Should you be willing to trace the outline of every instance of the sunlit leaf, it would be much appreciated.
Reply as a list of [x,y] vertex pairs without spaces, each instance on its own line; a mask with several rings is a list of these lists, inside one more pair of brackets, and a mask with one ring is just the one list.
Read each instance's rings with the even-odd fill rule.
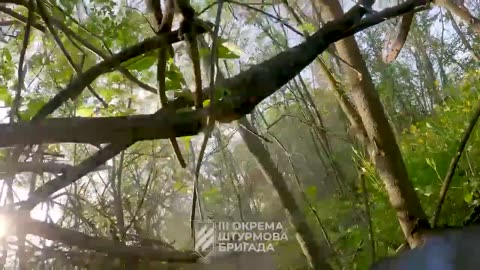
[[0,101],[2,101],[3,102],[5,106],[11,106],[12,102],[12,97],[11,95],[8,91],[7,87],[5,86],[0,85]]
[[44,99],[40,98],[34,98],[27,101],[27,109],[21,113],[21,118],[25,120],[30,120],[46,103],[46,101]]
[[186,152],[190,152],[190,148],[192,136],[183,136],[185,137],[181,137],[181,138],[184,143],[183,146],[184,144],[185,150]]
[[210,99],[207,99],[203,101],[203,106],[206,107],[210,105]]
[[469,204],[472,203],[473,197],[472,193],[468,192],[466,193],[465,193],[464,197],[464,201]]
[[93,115],[94,111],[94,107],[92,106],[83,106],[79,108],[76,111],[77,116],[82,117],[91,117]]
[[8,48],[4,48],[3,51],[4,56],[6,61],[9,62],[13,61],[12,60],[12,57],[10,51],[9,52]]
[[316,31],[316,29],[315,25],[314,25],[310,23],[304,23],[299,26],[300,30],[305,31],[308,33],[312,33]]
[[218,52],[217,57],[221,59],[236,59],[240,57],[239,55],[229,48],[228,48],[222,44],[218,46]]
[[153,55],[147,55],[136,61],[128,65],[127,66],[128,69],[130,69],[138,71],[142,71],[149,68],[155,64],[158,58]]

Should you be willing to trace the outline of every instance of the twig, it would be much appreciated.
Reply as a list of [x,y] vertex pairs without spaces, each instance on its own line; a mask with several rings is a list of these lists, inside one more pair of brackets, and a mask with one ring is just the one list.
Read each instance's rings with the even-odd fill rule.
[[34,17],[35,7],[34,0],[30,0],[27,6],[28,10],[28,14],[27,23],[25,27],[25,31],[22,46],[20,53],[18,68],[18,76],[17,87],[11,109],[10,114],[11,121],[13,121],[15,116],[19,119],[19,108],[21,104],[21,93],[24,86],[24,82],[26,70],[24,70],[24,64],[26,52],[29,44],[30,35],[31,27],[34,22]]
[[470,136],[480,116],[480,104],[479,104],[472,117],[467,128],[464,133],[462,139],[454,156],[451,161],[446,175],[443,182],[440,193],[439,198],[433,218],[431,223],[432,227],[435,227],[438,221],[442,207],[444,201],[450,184],[452,180],[459,161],[467,143]]

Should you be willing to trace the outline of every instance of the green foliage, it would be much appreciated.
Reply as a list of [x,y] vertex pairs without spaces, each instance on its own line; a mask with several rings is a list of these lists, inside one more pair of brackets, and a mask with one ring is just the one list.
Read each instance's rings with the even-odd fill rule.
[[32,97],[25,100],[26,104],[27,104],[26,109],[21,112],[21,118],[24,120],[29,120],[45,105],[47,101],[45,98],[41,97]]
[[158,57],[153,53],[152,53],[145,55],[141,55],[137,57],[131,59],[123,64],[126,68],[137,71],[142,71],[147,69],[153,66],[156,62]]
[[240,57],[241,56],[239,56],[241,52],[240,48],[231,43],[225,42],[218,46],[218,53],[217,57],[221,59],[236,59]]
[[186,82],[183,75],[178,66],[174,63],[172,59],[169,60],[167,64],[168,64],[166,72],[166,79],[167,77],[166,83],[166,87],[167,91],[169,90],[182,89],[186,86]]
[[299,29],[310,34],[316,31],[317,30],[316,26],[310,23],[304,23],[299,26]]
[[[445,89],[455,94],[443,104],[435,108],[435,112],[433,116],[412,126],[403,132],[401,147],[410,175],[425,208],[428,214],[432,214],[437,200],[440,188],[449,166],[450,161],[455,154],[463,134],[472,116],[473,110],[478,106],[479,96],[478,87],[480,80],[478,72],[472,72],[466,75],[457,89]],[[449,190],[442,214],[442,222],[454,225],[460,225],[468,214],[468,207],[479,204],[478,192],[480,187],[480,160],[476,160],[480,153],[480,133],[477,126],[471,135],[461,159]]]
[[[451,96],[442,104],[438,105],[430,116],[416,122],[401,132],[399,143],[410,178],[428,216],[432,216],[436,206],[440,189],[452,158],[455,154],[463,134],[480,99],[478,88],[480,81],[479,73],[475,71],[467,74],[456,89],[443,89]],[[470,207],[480,204],[480,132],[478,126],[473,132],[461,159],[447,195],[441,215],[440,223],[452,225],[461,225],[464,220],[470,213]],[[368,191],[369,209],[373,227],[377,257],[395,254],[395,249],[404,241],[403,235],[399,228],[396,217],[382,183],[378,178],[375,168],[360,152],[355,151],[354,160],[361,169]],[[348,226],[341,226],[350,208],[365,209],[361,198],[358,203],[350,206],[346,203],[337,199],[329,203],[323,200],[319,205],[319,211],[325,222],[331,237],[340,239],[336,246],[344,253],[353,253],[357,247],[363,246],[357,253],[356,259],[352,261],[351,269],[366,269],[371,262],[367,255],[369,251],[368,246],[368,232],[364,226],[358,226],[358,221]],[[365,195],[358,189],[360,198]],[[349,261],[344,261],[343,265],[349,265]],[[348,235],[344,240],[341,234]]]
[[[312,72],[306,70],[286,87],[288,91],[280,91],[260,105],[255,115],[259,135],[269,138],[275,136],[271,143],[265,142],[276,165],[287,181],[292,180],[294,174],[302,182],[309,204],[298,200],[319,242],[324,239],[323,228],[328,235],[336,256],[331,262],[335,269],[366,269],[371,264],[368,219],[372,220],[377,257],[392,254],[404,240],[384,187],[371,163],[345,139],[344,124],[335,99],[313,67]],[[439,89],[451,97],[432,111],[430,104],[434,95],[424,90],[425,82],[421,63],[406,63],[400,58],[388,65],[377,60],[384,35],[377,31],[364,54],[388,115],[401,132],[399,142],[410,177],[428,214],[432,215],[444,176],[464,130],[478,101],[479,72],[470,72],[458,88]],[[91,232],[84,224],[92,223],[99,237],[107,235],[109,227],[115,224],[113,188],[121,189],[121,204],[130,233],[151,237],[181,234],[180,241],[187,235],[192,187],[190,171],[180,169],[167,140],[151,142],[139,142],[125,151],[125,163],[120,165],[119,156],[106,163],[111,169],[87,175],[91,181],[78,181],[65,205],[71,204],[83,217],[81,226],[75,222],[75,230]],[[284,209],[273,186],[266,181],[255,159],[236,136],[223,129],[217,143],[202,168],[201,194],[200,199],[207,218],[211,216],[239,220],[241,212],[245,220],[258,219],[284,220]],[[47,6],[50,15],[107,57],[154,35],[145,15],[138,9],[140,1],[95,0],[82,2],[77,0],[53,0]],[[233,62],[243,56],[253,64],[301,41],[291,37],[277,22],[246,9],[238,13],[234,4],[231,12],[224,12],[226,27],[234,17],[241,27],[228,27],[221,32],[229,38],[219,40],[217,57],[227,61],[229,74],[236,74],[246,67]],[[30,120],[48,100],[67,87],[77,75],[50,34],[33,30],[25,64],[28,69],[19,110],[22,120]],[[158,100],[116,70],[98,77],[90,85],[108,105],[107,109],[85,89],[75,100],[68,100],[52,117],[78,116],[87,117],[133,115],[138,108],[152,111]],[[468,213],[469,207],[480,204],[479,132],[477,127],[472,136],[459,166],[444,206],[442,223],[460,224]],[[0,51],[0,105],[10,108],[15,94],[19,55],[25,32],[22,23],[6,36]],[[419,42],[431,45],[426,51],[435,69],[444,65],[452,82],[470,65],[456,58],[453,66],[448,64],[455,55],[453,43],[443,45],[434,38]],[[83,72],[104,60],[69,33],[55,26],[63,46]],[[177,57],[167,62],[166,86],[173,94],[194,100],[182,71],[191,72],[190,62],[179,62]],[[306,261],[295,239],[295,230],[289,229],[289,242],[275,243],[281,269],[306,269]],[[120,63],[141,81],[156,87],[157,51]],[[82,145],[53,144],[44,146],[49,159],[75,165],[94,153],[90,147]],[[338,196],[334,176],[329,160],[338,163],[347,185],[355,186],[354,194]],[[187,135],[180,140],[186,160],[194,160],[197,141]],[[325,154],[326,147],[316,134],[320,119],[314,119],[317,111],[323,119],[322,127],[330,141],[331,153]],[[365,214],[364,193],[356,170],[360,171],[367,187],[370,217]],[[435,21],[424,17],[419,29],[423,36],[427,35]],[[293,27],[312,34],[318,27],[305,21]],[[331,55],[325,53],[321,56],[332,71],[337,70]],[[215,101],[236,90],[216,88]],[[288,182],[289,187],[297,198],[301,198],[296,183]],[[302,103],[306,91],[312,94],[313,104]],[[409,51],[411,46],[405,46],[401,55],[416,60]],[[196,1],[199,10],[215,0]],[[433,78],[436,87],[445,86],[443,79]],[[206,12],[209,21],[215,16],[214,7]],[[253,35],[249,24],[255,24],[260,31]],[[1,149],[0,160],[8,156],[9,150]],[[15,10],[26,16],[26,8],[18,6]],[[335,78],[344,86],[343,77],[336,73]],[[79,213],[63,212],[67,219]],[[365,32],[356,39],[369,38]],[[209,52],[201,49],[200,53],[203,57]],[[412,30],[409,40],[417,37]],[[305,92],[298,91],[298,85],[305,88]],[[38,16],[37,23],[45,25]],[[244,42],[253,44],[236,45]]]
[[2,85],[0,85],[0,101],[2,101],[3,102],[5,106],[11,106],[13,99],[11,95],[8,91],[6,86]]

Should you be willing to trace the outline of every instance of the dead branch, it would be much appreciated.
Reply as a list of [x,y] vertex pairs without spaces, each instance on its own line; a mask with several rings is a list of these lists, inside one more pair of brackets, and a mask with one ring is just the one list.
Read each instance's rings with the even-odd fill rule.
[[385,56],[384,61],[386,63],[390,63],[394,61],[398,56],[405,43],[407,39],[408,34],[410,30],[412,22],[414,18],[414,12],[410,12],[408,13],[402,17],[399,27],[398,35],[394,41],[390,41],[389,44],[393,44],[387,48],[386,49],[390,52]]
[[7,235],[15,235],[19,230],[23,233],[35,235],[53,241],[58,241],[70,246],[75,246],[87,250],[91,250],[119,257],[147,259],[153,261],[182,262],[196,262],[198,255],[192,252],[182,252],[158,245],[154,248],[149,247],[129,246],[105,238],[89,236],[85,234],[61,227],[57,225],[36,220],[16,214],[3,212],[2,215],[8,222],[16,225],[8,227]]
[[[391,18],[407,13],[426,4],[426,1],[411,0],[392,8],[388,8],[368,16],[356,24],[358,17],[364,15],[366,10],[360,6],[355,6],[342,18],[328,23],[304,42],[279,54],[274,57],[216,85],[220,89],[230,89],[230,94],[218,101],[213,109],[214,118],[220,121],[226,120],[230,121],[235,120],[252,111],[256,105],[279,89],[298,74],[332,43]],[[197,125],[191,121],[199,121],[205,111],[175,113],[175,117],[161,110],[155,116],[143,116],[138,119],[145,119],[129,132],[123,131],[123,141],[109,138],[116,141],[79,165],[66,172],[60,177],[49,182],[35,191],[26,203],[22,204],[22,209],[29,210],[55,192],[69,185],[117,154],[135,142],[136,138],[145,137],[142,133],[149,130],[157,135],[166,133],[170,136],[172,132],[178,136],[191,132],[196,128],[200,131]],[[70,97],[82,91],[90,81],[79,81],[80,77],[91,80],[98,78],[98,72],[107,72],[112,68],[115,61],[123,62],[139,54],[178,40],[178,34],[170,34],[151,38],[139,44],[129,48],[115,55],[109,60],[104,61],[80,76],[38,113],[35,119],[39,119],[49,114]],[[16,124],[11,126],[5,126],[0,131],[6,130],[11,134],[4,138],[12,138],[14,134],[22,134],[26,139],[25,130],[19,133],[15,130],[22,128],[27,129],[29,124]],[[153,119],[157,119],[157,124],[163,123],[163,127],[170,130],[163,131],[157,127],[147,127],[142,125],[151,124]],[[43,125],[43,132],[36,132],[30,135],[41,136],[44,140],[50,136]],[[42,122],[30,123],[38,128],[42,127]],[[209,89],[204,89],[203,93],[206,98],[209,93]],[[94,121],[101,121],[96,119],[85,119],[85,122]],[[186,105],[179,101],[175,105]],[[105,136],[99,134],[98,129],[95,136]],[[56,138],[62,136],[56,131]],[[155,139],[155,134],[151,135],[150,139]]]

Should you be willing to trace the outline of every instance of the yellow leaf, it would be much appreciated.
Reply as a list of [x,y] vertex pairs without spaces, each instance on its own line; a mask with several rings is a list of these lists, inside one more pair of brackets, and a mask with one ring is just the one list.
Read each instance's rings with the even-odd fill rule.
[[234,44],[229,42],[224,42],[222,45],[227,48],[232,52],[238,55],[241,55],[243,52],[241,48]]
[[203,101],[203,106],[205,107],[209,106],[210,102],[210,99],[207,99]]
[[415,125],[411,125],[410,128],[410,130],[414,135],[417,131],[417,127]]

